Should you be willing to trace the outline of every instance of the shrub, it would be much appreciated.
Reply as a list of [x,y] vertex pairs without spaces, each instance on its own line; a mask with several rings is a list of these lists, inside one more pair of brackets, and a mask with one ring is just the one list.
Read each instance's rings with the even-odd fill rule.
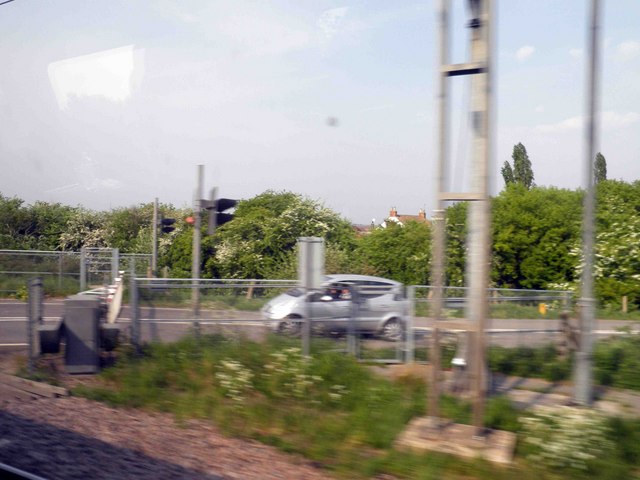
[[591,461],[599,457],[611,456],[614,446],[609,437],[609,429],[605,417],[591,410],[564,406],[556,407],[545,407],[539,406],[534,409],[532,416],[521,418],[524,428],[524,442],[532,447],[526,458],[536,465],[555,469],[578,470],[587,470]]
[[599,342],[595,345],[594,352],[594,376],[597,382],[603,385],[609,385],[622,388],[640,390],[640,377],[637,372],[640,370],[640,336],[631,334],[627,334],[619,337],[611,338]]

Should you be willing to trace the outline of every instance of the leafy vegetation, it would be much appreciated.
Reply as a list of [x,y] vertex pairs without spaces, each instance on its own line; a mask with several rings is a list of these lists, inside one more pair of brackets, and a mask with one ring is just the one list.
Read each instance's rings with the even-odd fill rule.
[[554,345],[550,344],[546,346],[536,348],[525,346],[514,348],[509,348],[498,346],[489,347],[487,357],[489,369],[494,372],[523,377],[540,377],[550,381],[567,380],[571,375],[571,358],[562,358]]
[[594,375],[595,379],[599,384],[634,390],[640,390],[640,378],[638,374],[640,370],[640,336],[629,334],[616,337],[609,338],[596,343],[594,350]]
[[213,253],[205,260],[203,272],[214,278],[296,278],[296,246],[299,237],[323,237],[327,245],[338,246],[342,249],[352,247],[355,241],[355,235],[349,223],[334,212],[317,202],[293,193],[268,191],[251,199],[240,202],[236,210],[234,220],[223,226],[204,248],[210,247]]
[[534,175],[530,159],[525,147],[522,143],[519,143],[514,146],[512,155],[513,165],[512,165],[507,161],[505,161],[501,170],[505,186],[515,185],[519,185],[527,189],[531,189],[535,185],[534,180]]
[[595,159],[594,164],[594,183],[597,184],[607,179],[607,170],[606,159],[602,153],[598,152]]
[[494,234],[492,279],[496,283],[508,288],[547,289],[550,285],[568,283],[574,281],[575,260],[570,253],[580,235],[580,217],[575,214],[580,211],[581,195],[577,192],[552,188],[536,188],[529,190],[523,186],[517,184],[509,186],[494,199],[493,212],[493,226]]
[[[540,442],[520,442],[515,464],[508,468],[493,466],[485,462],[459,459],[436,453],[414,454],[394,449],[394,441],[410,419],[425,413],[426,388],[424,378],[408,375],[392,381],[377,375],[350,357],[335,353],[315,342],[312,357],[303,357],[295,342],[272,336],[266,343],[254,343],[247,340],[211,335],[186,338],[174,344],[155,344],[147,346],[141,357],[121,351],[117,365],[101,373],[102,382],[88,387],[78,387],[74,393],[120,406],[143,408],[174,413],[178,419],[201,418],[213,421],[228,434],[259,440],[288,452],[302,454],[341,478],[370,478],[376,476],[393,475],[399,478],[501,479],[612,478],[627,478],[640,463],[639,422],[620,419],[597,419],[597,436],[578,435],[579,440],[589,443],[583,451],[598,458],[581,456],[576,460],[570,449],[566,456],[560,448],[540,450],[541,445],[567,445],[566,437],[576,433],[571,416],[560,412],[552,421],[574,428],[571,432],[551,427],[549,422],[537,423],[535,436],[521,436],[533,427],[527,423],[531,414],[516,411],[506,397],[493,397],[487,404],[485,424],[490,427],[516,432],[523,438],[541,438]],[[442,415],[457,422],[469,423],[471,415],[470,405],[452,396],[443,396],[441,403]],[[553,455],[541,462],[540,455]]]
[[[268,191],[238,203],[233,220],[217,229],[214,236],[202,236],[201,271],[205,278],[296,278],[296,243],[299,236],[320,236],[326,240],[326,271],[330,273],[347,272],[385,276],[410,284],[429,284],[431,253],[431,233],[429,224],[409,222],[402,226],[389,223],[387,228],[376,228],[363,235],[356,234],[348,221],[316,201],[291,192]],[[581,215],[583,192],[534,186],[532,172],[525,149],[515,145],[513,174],[524,175],[524,180],[511,182],[492,201],[493,230],[492,281],[494,287],[578,290],[581,265]],[[116,209],[110,212],[94,212],[79,208],[41,202],[26,206],[21,199],[0,196],[0,248],[13,249],[78,250],[83,246],[114,247],[122,252],[149,253],[151,249],[151,204]],[[627,297],[629,310],[640,310],[640,183],[600,179],[597,185],[597,228],[595,270],[595,292],[600,307],[612,312],[620,310],[623,296]],[[165,216],[178,218],[175,231],[159,236],[159,267],[167,267],[170,277],[190,278],[193,227],[183,220],[188,213],[163,204],[160,209]],[[464,286],[467,230],[467,203],[461,202],[446,209],[446,285]]]
[[373,272],[381,276],[393,278],[408,285],[427,285],[429,281],[429,274],[431,233],[430,228],[427,224],[409,220],[405,225],[399,225],[393,222],[388,222],[387,228],[377,228],[367,235],[360,239],[357,252],[363,263],[371,266]]

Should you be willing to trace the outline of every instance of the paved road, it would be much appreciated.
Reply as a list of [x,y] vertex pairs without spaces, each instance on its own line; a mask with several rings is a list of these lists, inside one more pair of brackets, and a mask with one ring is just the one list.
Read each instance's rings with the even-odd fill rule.
[[[551,332],[560,328],[559,320],[529,319],[498,319],[489,321],[489,343],[507,346],[544,344],[557,339],[557,335]],[[172,341],[182,336],[191,328],[194,317],[190,309],[143,307],[141,309],[143,341],[153,340]],[[259,312],[228,310],[203,310],[199,319],[203,332],[226,330],[240,331],[253,338],[261,338],[269,328],[261,319]],[[27,307],[25,303],[13,300],[0,300],[0,346],[21,345],[26,343],[26,329]],[[640,322],[609,320],[597,320],[596,337],[618,334],[620,328],[630,327],[635,331],[640,331]],[[45,322],[55,321],[61,317],[64,311],[64,300],[52,300],[44,302],[43,313]],[[429,318],[417,317],[414,322],[417,339],[427,335],[433,322]],[[125,305],[118,320],[124,331],[128,331],[132,314]]]

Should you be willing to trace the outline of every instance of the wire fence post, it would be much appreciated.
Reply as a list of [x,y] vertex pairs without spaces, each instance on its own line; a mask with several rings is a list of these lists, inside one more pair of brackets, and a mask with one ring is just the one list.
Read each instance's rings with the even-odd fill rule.
[[351,299],[351,306],[348,324],[348,337],[347,348],[348,354],[358,359],[358,352],[356,324],[359,314],[360,294],[359,289],[355,286],[351,286],[348,288]]
[[37,277],[30,280],[28,284],[28,336],[29,354],[28,369],[29,373],[33,373],[35,369],[35,364],[40,352],[38,327],[42,322],[43,283],[41,277]]
[[87,288],[87,260],[86,247],[81,247],[80,266],[80,291],[85,291]]
[[64,252],[60,252],[58,255],[58,289],[61,290],[62,288],[62,280],[63,266]]
[[115,248],[113,250],[112,248],[111,265],[111,277],[110,284],[116,283],[115,282],[115,280],[118,276],[119,268],[119,260],[120,262],[119,253],[119,249]]
[[136,354],[140,354],[140,322],[139,299],[138,283],[135,277],[135,263],[132,262],[130,284],[130,295],[131,321],[130,331],[131,343]]
[[407,315],[405,331],[405,335],[406,339],[405,344],[405,363],[415,363],[415,335],[414,328],[415,306],[415,286],[408,286],[407,297],[408,301],[407,310],[408,310]]

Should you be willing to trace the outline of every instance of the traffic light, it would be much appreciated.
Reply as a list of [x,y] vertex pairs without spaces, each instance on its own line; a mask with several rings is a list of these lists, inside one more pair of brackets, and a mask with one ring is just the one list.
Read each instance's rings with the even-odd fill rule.
[[175,224],[176,220],[173,218],[161,218],[159,223],[160,231],[163,233],[169,233],[175,230],[175,226],[172,226]]
[[225,224],[233,219],[233,214],[224,212],[236,206],[238,202],[237,200],[225,198],[217,198],[217,188],[211,189],[210,200],[202,200],[202,207],[208,210],[208,225],[207,234],[211,235],[214,233],[217,226]]
[[[224,198],[216,199],[213,211],[215,212],[215,226],[219,226],[232,220],[233,218],[233,214],[224,212],[236,206],[239,201],[231,199]],[[211,218],[211,211],[210,216]]]

